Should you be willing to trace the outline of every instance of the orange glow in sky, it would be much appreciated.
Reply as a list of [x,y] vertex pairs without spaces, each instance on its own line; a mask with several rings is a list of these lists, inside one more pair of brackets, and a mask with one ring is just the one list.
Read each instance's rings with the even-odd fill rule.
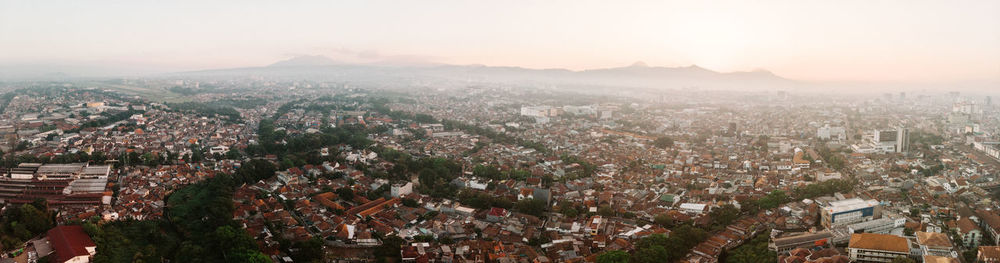
[[14,1],[0,0],[0,64],[37,63],[116,63],[146,65],[169,71],[266,65],[297,54],[324,55],[346,62],[391,61],[581,69],[616,67],[642,61],[655,66],[687,66],[693,64],[719,71],[748,71],[762,68],[791,79],[827,81],[905,81],[932,82],[1000,79],[1000,1],[642,1],[281,1],[248,3],[244,1]]

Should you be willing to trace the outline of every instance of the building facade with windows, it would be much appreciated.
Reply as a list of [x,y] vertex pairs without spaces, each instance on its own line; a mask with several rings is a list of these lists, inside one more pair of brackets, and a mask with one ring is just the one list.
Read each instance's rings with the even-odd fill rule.
[[910,257],[910,247],[909,240],[905,238],[893,235],[868,233],[861,234],[853,234],[848,245],[848,253],[852,262],[890,262],[894,259],[900,257]]

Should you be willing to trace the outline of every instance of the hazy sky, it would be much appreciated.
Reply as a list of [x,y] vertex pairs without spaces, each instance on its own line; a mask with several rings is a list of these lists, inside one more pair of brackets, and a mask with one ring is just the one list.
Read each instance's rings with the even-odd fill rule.
[[781,76],[800,80],[937,82],[1000,79],[1000,1],[813,1],[809,0],[767,1],[442,1],[40,1],[0,0],[0,65],[57,64],[141,67],[167,71],[267,65],[295,54],[324,55],[348,62],[393,61],[555,68],[585,69],[624,66],[640,60],[656,66],[686,66],[692,64],[719,71],[770,70]]

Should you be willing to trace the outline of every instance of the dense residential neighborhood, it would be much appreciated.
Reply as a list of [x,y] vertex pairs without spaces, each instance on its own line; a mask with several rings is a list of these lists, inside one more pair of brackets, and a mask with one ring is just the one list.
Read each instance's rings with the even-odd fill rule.
[[[512,92],[502,87],[467,87],[458,92],[429,92],[403,96],[323,83],[166,81],[148,80],[149,84],[185,88],[251,86],[275,91],[262,94],[203,92],[184,103],[160,103],[114,91],[71,86],[12,90],[3,112],[3,175],[0,179],[0,198],[7,218],[34,216],[23,209],[52,214],[54,220],[23,231],[13,220],[5,221],[2,249],[17,262],[80,256],[74,246],[84,246],[94,261],[173,256],[186,248],[161,245],[154,251],[113,241],[120,238],[140,242],[142,232],[160,230],[162,241],[241,242],[247,260],[293,261],[390,260],[405,262],[601,262],[617,257],[636,262],[887,262],[902,258],[926,262],[991,262],[1000,231],[994,182],[1000,160],[995,155],[997,118],[991,101],[955,93],[944,96],[897,94],[868,98],[833,98],[817,104],[811,96],[771,92],[736,105],[728,102],[744,97],[707,91],[645,100],[580,97],[564,102],[559,91]],[[281,92],[290,87],[315,87],[304,94]],[[217,210],[210,215],[199,215],[200,208]],[[218,231],[238,231],[238,235],[211,234]]]
[[1000,97],[1000,0],[927,1],[667,0],[578,1],[552,0],[400,1],[356,0],[232,1],[0,0],[0,263],[1000,263],[1000,108],[993,98]]

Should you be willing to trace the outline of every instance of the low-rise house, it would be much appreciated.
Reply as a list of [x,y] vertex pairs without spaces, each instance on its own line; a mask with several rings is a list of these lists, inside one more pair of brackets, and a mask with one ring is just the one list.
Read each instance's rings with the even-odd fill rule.
[[974,222],[968,218],[962,218],[957,221],[958,229],[958,233],[962,240],[962,244],[966,247],[974,247],[978,246],[981,240],[982,236],[982,232],[978,226]]
[[82,227],[77,225],[65,225],[63,226],[58,226],[48,231],[48,238],[55,253],[53,262],[62,263],[68,262],[73,263],[87,263],[96,253],[96,245],[84,231]]
[[922,255],[948,256],[957,257],[957,253],[952,250],[953,246],[947,234],[942,233],[924,232],[916,232],[915,234],[917,242],[920,248]]

